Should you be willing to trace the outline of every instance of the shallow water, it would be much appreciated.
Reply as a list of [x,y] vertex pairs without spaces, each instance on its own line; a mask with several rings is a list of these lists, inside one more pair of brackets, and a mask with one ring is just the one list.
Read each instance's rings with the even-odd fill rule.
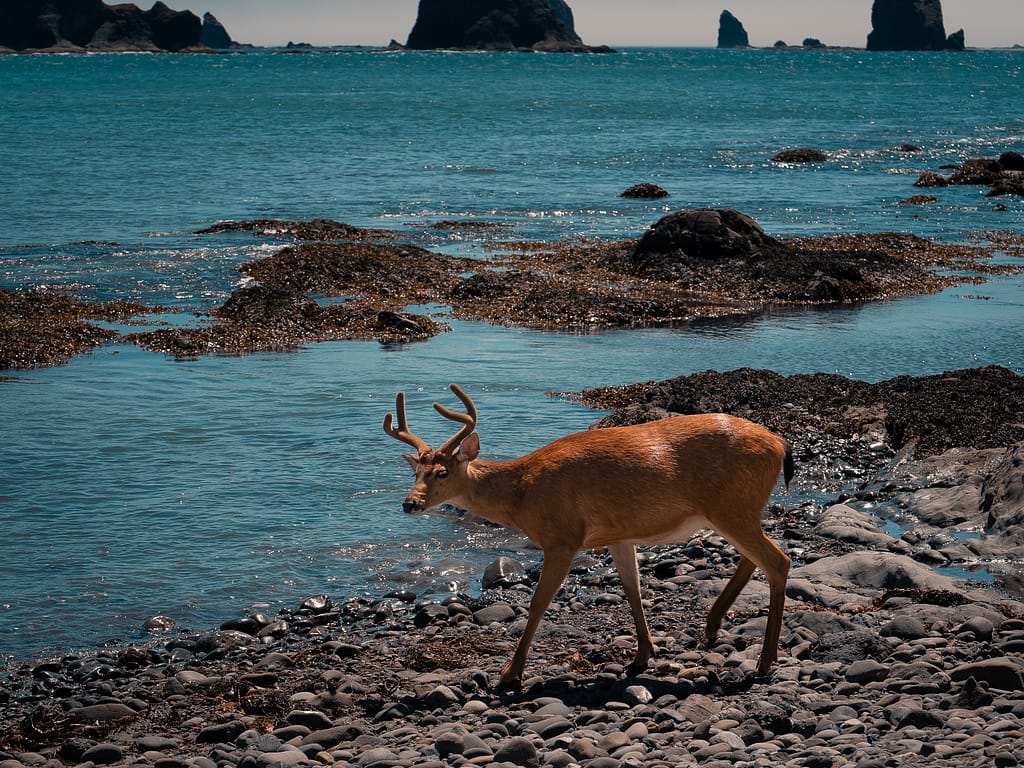
[[[239,282],[236,266],[278,247],[245,234],[200,237],[192,231],[224,218],[329,216],[352,224],[391,227],[442,251],[480,255],[494,238],[633,237],[663,214],[682,207],[728,205],[752,215],[774,236],[897,229],[958,242],[975,229],[1023,229],[1024,210],[1016,199],[1001,213],[975,188],[940,189],[935,206],[898,209],[918,172],[958,159],[1022,147],[1020,55],[1002,51],[967,56],[640,50],[609,57],[391,54],[0,57],[0,164],[9,176],[0,191],[0,286],[67,286],[94,298],[129,298],[194,312],[219,304]],[[257,603],[269,610],[315,593],[379,595],[401,585],[422,594],[477,588],[480,571],[500,551],[522,554],[520,536],[451,517],[405,517],[399,509],[410,479],[398,445],[380,430],[397,388],[407,390],[412,428],[433,443],[451,431],[429,406],[456,380],[477,400],[485,456],[508,459],[591,423],[599,414],[548,393],[747,366],[788,373],[826,371],[868,380],[991,364],[1024,372],[1019,340],[1024,319],[1019,275],[926,296],[830,310],[786,310],[680,328],[583,333],[538,332],[454,321],[452,332],[421,344],[330,343],[282,354],[176,361],[128,346],[109,346],[54,369],[10,373],[0,384],[0,519],[7,534],[0,569],[0,656],[15,657],[137,634],[146,619],[161,612],[192,628],[210,627]],[[422,226],[444,217],[509,222],[513,232],[428,235]],[[766,161],[775,150],[813,145],[837,157],[823,166],[779,169]],[[625,201],[616,196],[626,185],[653,180],[674,193],[667,201]],[[925,152],[909,155],[888,149],[909,140]]]

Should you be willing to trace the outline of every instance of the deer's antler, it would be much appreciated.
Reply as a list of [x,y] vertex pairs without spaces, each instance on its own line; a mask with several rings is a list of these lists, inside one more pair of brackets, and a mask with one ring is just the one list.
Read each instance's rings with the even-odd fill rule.
[[396,429],[393,425],[393,418],[391,412],[385,415],[383,427],[385,432],[392,437],[411,446],[420,454],[430,450],[426,442],[419,438],[409,431],[407,424],[404,392],[398,392],[396,398],[396,408],[398,425]]
[[459,432],[447,441],[438,449],[438,453],[445,454],[452,454],[458,448],[462,441],[475,430],[477,419],[477,410],[471,398],[456,384],[452,383],[449,388],[462,402],[466,408],[466,413],[457,413],[436,402],[433,404],[438,413],[446,418],[463,424]]

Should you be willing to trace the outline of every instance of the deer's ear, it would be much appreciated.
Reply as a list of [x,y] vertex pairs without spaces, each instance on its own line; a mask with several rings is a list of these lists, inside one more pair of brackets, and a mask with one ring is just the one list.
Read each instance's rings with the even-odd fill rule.
[[475,431],[463,440],[458,453],[459,459],[466,462],[474,460],[478,457],[480,449],[479,435]]
[[411,454],[402,454],[402,456],[410,466],[414,472],[417,470],[419,462],[418,456],[415,456]]

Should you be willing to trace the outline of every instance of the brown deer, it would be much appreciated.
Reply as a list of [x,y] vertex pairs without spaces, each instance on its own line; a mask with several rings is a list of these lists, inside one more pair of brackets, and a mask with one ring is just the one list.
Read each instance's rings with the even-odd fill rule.
[[463,424],[457,433],[435,451],[408,429],[403,391],[396,398],[397,428],[389,412],[384,419],[384,432],[416,450],[416,455],[403,455],[417,476],[402,509],[412,515],[448,501],[492,522],[521,529],[545,553],[540,578],[530,604],[528,621],[511,661],[502,669],[500,684],[504,689],[519,689],[531,642],[546,610],[563,581],[578,550],[605,546],[613,556],[636,627],[638,651],[627,672],[635,675],[646,668],[654,649],[642,605],[635,545],[685,542],[697,529],[712,528],[738,549],[741,557],[736,571],[708,612],[705,641],[713,644],[724,615],[759,566],[770,584],[769,614],[758,666],[759,674],[766,674],[777,657],[790,559],[762,531],[761,516],[781,471],[788,486],[794,470],[788,441],[749,421],[724,414],[674,416],[639,425],[585,431],[564,437],[511,462],[479,459],[479,436],[474,432],[478,415],[472,399],[454,383],[449,388],[465,405],[466,413],[457,413],[436,402],[433,407],[446,418]]

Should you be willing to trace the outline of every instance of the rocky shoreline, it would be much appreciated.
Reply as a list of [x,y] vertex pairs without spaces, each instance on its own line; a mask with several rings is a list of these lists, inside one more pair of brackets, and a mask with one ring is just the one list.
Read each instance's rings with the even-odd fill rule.
[[[684,545],[647,549],[640,554],[644,594],[658,653],[646,674],[623,676],[634,645],[629,615],[610,560],[602,551],[581,553],[536,639],[521,694],[496,694],[497,677],[523,624],[537,564],[500,561],[487,571],[484,595],[433,601],[400,591],[375,599],[314,596],[274,617],[253,612],[210,631],[190,632],[156,617],[152,640],[22,664],[0,677],[0,768],[127,765],[169,768],[304,766],[534,766],[616,768],[623,766],[894,766],[910,760],[919,765],[1012,766],[1024,762],[1024,606],[1017,559],[992,584],[936,572],[934,565],[965,566],[978,555],[1020,558],[1022,466],[1021,378],[1004,369],[987,368],[866,385],[825,375],[783,377],[768,371],[709,372],[675,380],[580,393],[582,399],[617,407],[610,421],[619,423],[710,406],[763,418],[792,439],[798,456],[796,493],[768,509],[765,528],[793,557],[780,661],[766,678],[754,673],[767,604],[765,583],[756,577],[741,596],[713,648],[701,644],[704,613],[735,565],[736,553],[715,534],[699,534]],[[1009,521],[966,540],[952,535],[980,523],[936,515],[935,493],[946,492],[945,510],[967,510],[973,481],[953,480],[951,472],[979,478],[974,501],[982,518]],[[900,537],[884,522],[886,509],[899,511]]]
[[[1024,241],[1017,232],[985,232],[972,234],[970,244],[953,245],[896,232],[776,239],[749,217],[732,209],[679,210],[652,224],[641,238],[618,241],[574,239],[546,242],[515,241],[505,226],[494,222],[439,221],[417,233],[357,227],[332,220],[286,221],[264,219],[222,222],[196,233],[214,238],[247,232],[282,246],[277,253],[240,266],[245,283],[198,322],[146,328],[146,315],[171,311],[130,302],[98,303],[52,289],[0,290],[0,370],[56,365],[105,343],[129,343],[174,357],[295,350],[305,344],[339,340],[422,341],[449,330],[444,315],[508,326],[566,330],[684,325],[696,319],[753,314],[778,306],[843,304],[934,292],[951,285],[984,282],[986,275],[1018,272],[1022,265],[991,259],[998,250],[1020,255]],[[460,235],[487,233],[482,258],[450,256],[427,249],[434,239]],[[136,332],[124,333],[94,325],[95,319],[144,326]],[[424,303],[444,309],[429,316],[407,312],[407,306]]]

